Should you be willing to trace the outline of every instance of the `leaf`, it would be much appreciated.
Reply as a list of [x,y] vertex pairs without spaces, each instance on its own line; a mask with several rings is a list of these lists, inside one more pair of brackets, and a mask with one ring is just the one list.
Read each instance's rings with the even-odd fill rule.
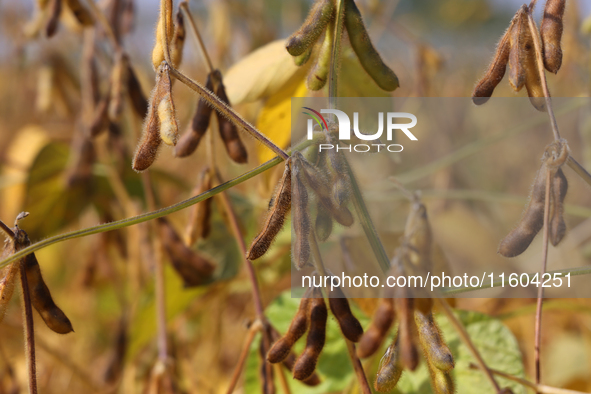
[[[259,113],[256,126],[261,132],[282,149],[286,148],[290,144],[291,136],[291,101],[292,97],[305,97],[308,92],[304,77],[298,79],[293,78],[289,85],[280,90],[269,98]],[[258,143],[257,148],[257,155],[261,164],[273,158],[276,154],[264,145]]]
[[[525,377],[522,358],[517,341],[509,329],[498,320],[477,312],[457,310],[456,315],[464,325],[474,344],[481,354],[488,366],[521,378]],[[464,394],[478,394],[495,393],[492,385],[481,371],[469,369],[469,365],[476,362],[469,350],[461,341],[457,333],[445,316],[438,316],[437,321],[452,352],[456,363],[453,374],[456,382],[456,392]],[[432,393],[427,369],[422,359],[421,364],[415,372],[411,373],[405,372],[396,388],[400,391],[409,394],[428,394]],[[515,394],[526,394],[525,388],[511,381],[501,378],[497,378],[498,383],[503,387],[510,387]]]
[[231,105],[235,105],[246,102],[251,102],[274,95],[294,81],[303,79],[309,67],[305,66],[299,67],[295,65],[293,60],[285,48],[285,40],[276,40],[257,49],[232,66],[224,76],[224,82]]
[[[346,344],[339,327],[333,316],[329,313],[326,336],[326,342],[319,359],[316,371],[320,376],[321,384],[315,387],[309,387],[298,381],[290,378],[288,371],[284,369],[292,392],[300,394],[316,394],[332,392],[340,392],[349,386],[355,375],[348,354]],[[265,313],[270,323],[282,334],[286,331],[298,308],[300,302],[300,298],[291,298],[291,291],[284,292],[267,307]],[[258,353],[258,347],[260,335],[257,340],[253,341],[246,365],[245,380],[243,391],[247,393],[261,392],[259,375],[260,359]],[[369,320],[352,304],[351,306],[354,314],[366,328],[369,324]],[[305,345],[306,335],[294,345],[294,352],[299,356]]]

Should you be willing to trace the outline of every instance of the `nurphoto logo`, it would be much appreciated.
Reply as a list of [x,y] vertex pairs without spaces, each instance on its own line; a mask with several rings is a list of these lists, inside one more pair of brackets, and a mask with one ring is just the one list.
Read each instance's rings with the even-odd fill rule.
[[[351,140],[351,129],[356,138],[363,141],[375,141],[378,143],[366,144],[352,144],[345,146],[340,146],[337,144],[319,144],[319,151],[325,150],[336,149],[337,151],[344,150],[359,152],[368,152],[374,148],[379,152],[384,148],[389,152],[395,153],[403,151],[403,146],[400,144],[387,144],[381,143],[380,139],[384,132],[384,112],[378,112],[378,129],[376,133],[372,134],[366,134],[361,132],[359,128],[359,112],[353,112],[353,127],[351,127],[351,122],[349,117],[344,111],[333,109],[321,109],[319,112],[309,107],[302,107],[311,112],[302,112],[311,117],[307,122],[307,137],[309,141],[313,139],[314,120],[320,127],[324,131],[328,130],[328,123],[322,114],[334,114],[338,122],[338,141],[347,141]],[[412,141],[417,141],[416,137],[409,129],[417,125],[417,117],[411,113],[397,112],[386,112],[386,141],[393,141],[394,130],[400,130]],[[407,119],[411,122],[403,123],[398,123],[399,119]]]

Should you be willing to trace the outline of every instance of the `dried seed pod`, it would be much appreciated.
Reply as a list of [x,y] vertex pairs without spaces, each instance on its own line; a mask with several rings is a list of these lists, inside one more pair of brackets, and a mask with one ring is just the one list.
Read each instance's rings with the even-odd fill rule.
[[[29,254],[24,259],[24,265],[32,304],[48,327],[55,332],[61,334],[66,334],[74,330],[70,321],[64,313],[55,303],[48,288],[43,279],[39,265],[34,254]],[[27,237],[27,246],[30,244]],[[23,233],[24,231],[19,229]]]
[[305,333],[308,327],[308,316],[310,304],[309,291],[308,291],[301,300],[297,313],[292,320],[288,329],[284,336],[277,340],[270,349],[266,357],[270,363],[276,363],[284,361],[290,353],[293,346]]
[[454,382],[451,376],[450,372],[444,371],[437,368],[427,361],[427,363],[430,375],[433,391],[434,389],[434,394],[453,394],[455,391],[455,387]]
[[324,208],[324,206],[320,200],[317,200],[317,214],[315,222],[315,233],[318,241],[322,242],[326,241],[332,232],[333,224],[333,220],[331,215],[329,211]]
[[312,45],[306,49],[302,54],[294,57],[294,62],[296,66],[301,66],[307,63],[311,56],[313,49],[314,45]]
[[525,83],[526,73],[524,68],[523,59],[533,48],[524,46],[526,43],[531,45],[531,34],[528,23],[527,10],[527,6],[523,5],[519,11],[515,15],[515,22],[511,29],[509,37],[511,46],[508,63],[509,65],[509,81],[513,89],[517,92],[521,90]]
[[175,20],[174,34],[171,41],[171,52],[170,54],[172,63],[175,68],[179,67],[182,61],[183,50],[186,33],[184,23],[183,15],[180,9],[177,12]]
[[329,292],[329,305],[332,312],[336,319],[345,338],[346,338],[352,342],[358,342],[363,334],[363,329],[359,321],[353,314],[350,308],[349,302],[340,288],[341,287],[337,287]]
[[[296,355],[291,351],[286,358],[282,362],[285,367],[292,373],[296,360]],[[305,385],[310,386],[315,386],[320,385],[321,381],[317,373],[315,372],[307,378],[302,381]]]
[[454,362],[453,357],[448,347],[443,340],[440,330],[433,318],[432,312],[430,311],[426,313],[416,310],[415,313],[415,321],[418,329],[419,339],[426,358],[434,367],[443,371],[449,371],[454,368],[455,363]]
[[335,7],[334,0],[316,0],[303,24],[298,31],[297,31],[290,36],[287,41],[286,46],[287,51],[293,56],[297,56],[301,55],[309,48],[311,48],[327,25],[335,16]]
[[48,4],[49,20],[48,18],[47,23],[45,29],[46,34],[48,38],[53,36],[57,31],[60,16],[62,7],[62,0],[50,0]]
[[95,137],[101,134],[105,130],[106,130],[109,124],[109,103],[110,99],[109,95],[105,95],[98,103],[95,108],[92,120],[89,127],[90,136]]
[[[248,158],[247,152],[236,127],[230,120],[223,116],[218,112],[216,112],[221,139],[223,140],[227,153],[234,162],[241,164],[246,163]],[[225,90],[220,73],[220,79],[215,92],[218,97],[230,107],[230,103]]]
[[259,346],[260,368],[260,380],[262,383],[262,390],[263,394],[275,394],[274,377],[274,370],[272,364],[266,360],[266,355],[268,354],[272,339],[272,329],[270,325],[266,324],[263,326],[262,337]]
[[[199,99],[197,105],[197,109],[191,123],[189,128],[181,138],[175,148],[174,152],[176,157],[185,157],[193,153],[198,146],[202,138],[205,134],[209,126],[211,116],[213,109],[205,100]],[[208,90],[213,91],[213,80],[212,73],[207,75],[206,87]]]
[[557,246],[565,235],[566,231],[566,225],[563,216],[564,209],[563,204],[568,188],[568,182],[562,170],[559,167],[552,179],[551,209],[550,222],[549,221],[550,229],[550,240],[553,246]]
[[169,73],[169,68],[166,64],[158,71],[162,74],[160,80],[161,87],[163,94],[158,106],[157,110],[160,123],[160,137],[165,144],[173,146],[176,145],[178,138],[178,124],[176,118],[176,112],[172,96],[172,85]]
[[300,380],[304,380],[310,377],[314,372],[318,358],[324,346],[325,342],[327,315],[327,308],[320,289],[315,288],[312,295],[314,298],[310,299],[309,313],[308,318],[310,322],[310,326],[307,337],[306,346],[303,352],[297,359],[293,369],[293,378]]
[[433,299],[431,298],[422,298],[418,297],[414,299],[414,306],[415,310],[419,311],[426,314],[431,312],[433,307]]
[[166,252],[174,268],[182,278],[185,287],[190,287],[202,285],[210,279],[215,269],[214,265],[185,245],[171,224],[164,218],[159,218],[158,220],[161,239]]
[[272,205],[269,210],[266,220],[261,231],[253,241],[246,255],[249,260],[254,260],[259,258],[265,254],[273,241],[283,226],[287,214],[291,208],[291,158],[286,161],[283,175],[272,199]]
[[307,80],[307,86],[309,90],[317,91],[323,88],[327,82],[329,74],[335,28],[335,22],[331,20],[326,29],[325,36],[314,67],[309,74]]
[[133,109],[134,109],[137,115],[143,118],[146,114],[149,108],[149,104],[147,99],[144,94],[136,74],[132,67],[130,62],[128,60],[127,64],[128,68],[127,73],[128,78],[126,79],[127,83],[127,91],[131,100]]
[[538,68],[537,55],[535,50],[534,38],[529,28],[531,34],[525,35],[522,45],[524,49],[521,56],[525,71],[525,85],[530,101],[534,108],[541,112],[546,112],[546,102],[541,77]]
[[392,298],[382,298],[373,316],[371,324],[369,328],[362,337],[357,348],[357,355],[361,358],[366,358],[374,354],[379,349],[395,319],[395,313]]
[[308,208],[308,194],[304,185],[301,180],[301,174],[298,161],[294,161],[293,166],[294,166],[292,184],[292,193],[293,221],[292,219],[293,233],[295,239],[293,243],[293,259],[295,267],[300,270],[307,265],[310,259],[310,246],[309,242],[310,230],[310,222]]
[[73,158],[66,173],[66,185],[70,187],[76,184],[82,184],[88,181],[92,176],[93,166],[96,160],[96,152],[94,146],[93,140],[81,133],[78,133],[75,137],[72,144],[72,156]]
[[344,24],[348,34],[350,43],[360,62],[364,69],[376,83],[380,88],[386,91],[393,91],[399,87],[399,81],[397,75],[383,61],[381,57],[373,45],[364,25],[361,14],[354,1],[355,0],[345,0],[345,15]]
[[87,8],[80,3],[80,0],[66,0],[66,4],[70,10],[71,10],[75,17],[82,26],[91,26],[95,23],[92,15]]
[[514,257],[522,253],[526,250],[543,226],[544,206],[547,169],[543,163],[535,178],[529,201],[526,207],[522,218],[518,224],[501,242],[497,252],[506,257]]
[[155,71],[157,70],[165,59],[164,56],[164,52],[163,41],[165,37],[163,37],[164,31],[164,18],[166,18],[166,36],[169,46],[173,37],[174,31],[172,12],[173,7],[172,0],[165,0],[165,9],[160,9],[156,30],[155,42],[152,54],[152,63]]
[[128,61],[127,57],[121,52],[116,54],[114,64],[111,72],[110,83],[110,96],[108,113],[110,121],[117,121],[121,114],[123,107],[123,99],[125,92],[125,88],[127,84],[126,79],[127,79]]
[[510,42],[510,34],[516,22],[516,18],[514,17],[509,28],[507,30],[502,37],[497,46],[495,54],[489,67],[485,74],[477,84],[472,94],[472,99],[475,105],[481,105],[487,102],[492,95],[496,87],[502,79],[505,73],[510,54],[511,47]]
[[[204,239],[208,237],[211,229],[212,198],[209,198],[199,203],[194,205],[190,211],[189,218],[185,232],[186,245],[192,245],[199,239]],[[203,170],[199,183],[195,188],[192,194],[195,196],[203,193],[212,188],[212,177],[209,167]]]
[[398,334],[396,338],[387,349],[386,352],[380,361],[377,376],[374,385],[375,390],[379,392],[387,392],[392,391],[397,384],[403,372],[403,367],[400,361],[399,339]]
[[433,239],[431,227],[429,222],[426,207],[415,195],[410,213],[407,219],[404,233],[406,242],[408,244],[407,255],[408,259],[415,267],[419,267],[427,271],[432,268],[432,260],[431,256]]
[[[0,283],[0,321],[1,323],[5,315],[6,309],[11,299],[14,292],[14,287],[15,281],[17,277],[19,269],[19,263],[14,263],[5,268],[5,274]],[[11,249],[12,247],[11,243],[6,243],[5,250]],[[7,256],[3,256],[3,258]]]
[[560,68],[562,63],[562,56],[561,41],[563,30],[563,18],[566,4],[566,0],[547,0],[544,10],[544,14],[540,28],[540,32],[542,41],[544,65],[547,70],[556,74]]
[[395,298],[394,303],[397,315],[399,318],[399,337],[401,357],[402,364],[409,370],[414,371],[418,365],[418,352],[414,341],[415,325],[413,314],[414,306],[414,298]]
[[122,317],[118,326],[115,338],[114,351],[106,369],[103,380],[108,384],[112,384],[118,381],[123,371],[124,360],[128,345],[127,322],[125,317]]

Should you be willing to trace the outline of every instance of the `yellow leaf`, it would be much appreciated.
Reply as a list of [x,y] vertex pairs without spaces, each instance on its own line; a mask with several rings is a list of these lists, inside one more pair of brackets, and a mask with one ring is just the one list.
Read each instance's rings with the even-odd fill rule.
[[[305,97],[308,91],[305,82],[305,78],[303,77],[293,81],[268,99],[259,114],[256,125],[259,130],[272,141],[281,148],[285,148],[290,145],[291,135],[291,97]],[[270,149],[260,143],[257,147],[257,156],[261,164],[273,158],[276,155]]]
[[245,57],[235,64],[225,73],[224,82],[230,102],[235,105],[245,102],[250,102],[269,97],[281,91],[295,80],[299,80],[304,77],[309,68],[309,64],[299,67],[294,64],[294,60],[285,48],[285,40],[276,40],[259,48]]

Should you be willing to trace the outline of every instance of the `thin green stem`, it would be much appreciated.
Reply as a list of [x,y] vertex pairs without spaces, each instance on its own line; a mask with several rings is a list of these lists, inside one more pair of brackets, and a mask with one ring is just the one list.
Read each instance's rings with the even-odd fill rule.
[[335,109],[337,106],[338,90],[337,92],[339,70],[340,66],[341,50],[344,17],[345,11],[345,0],[339,0],[337,6],[337,11],[332,50],[329,77],[329,105],[331,109]]
[[170,69],[170,74],[187,86],[193,90],[209,103],[213,108],[224,116],[239,128],[245,131],[251,135],[256,139],[272,150],[280,157],[286,161],[290,156],[244,119],[233,109],[228,105],[222,101],[213,93],[197,82],[186,76],[171,66]]

